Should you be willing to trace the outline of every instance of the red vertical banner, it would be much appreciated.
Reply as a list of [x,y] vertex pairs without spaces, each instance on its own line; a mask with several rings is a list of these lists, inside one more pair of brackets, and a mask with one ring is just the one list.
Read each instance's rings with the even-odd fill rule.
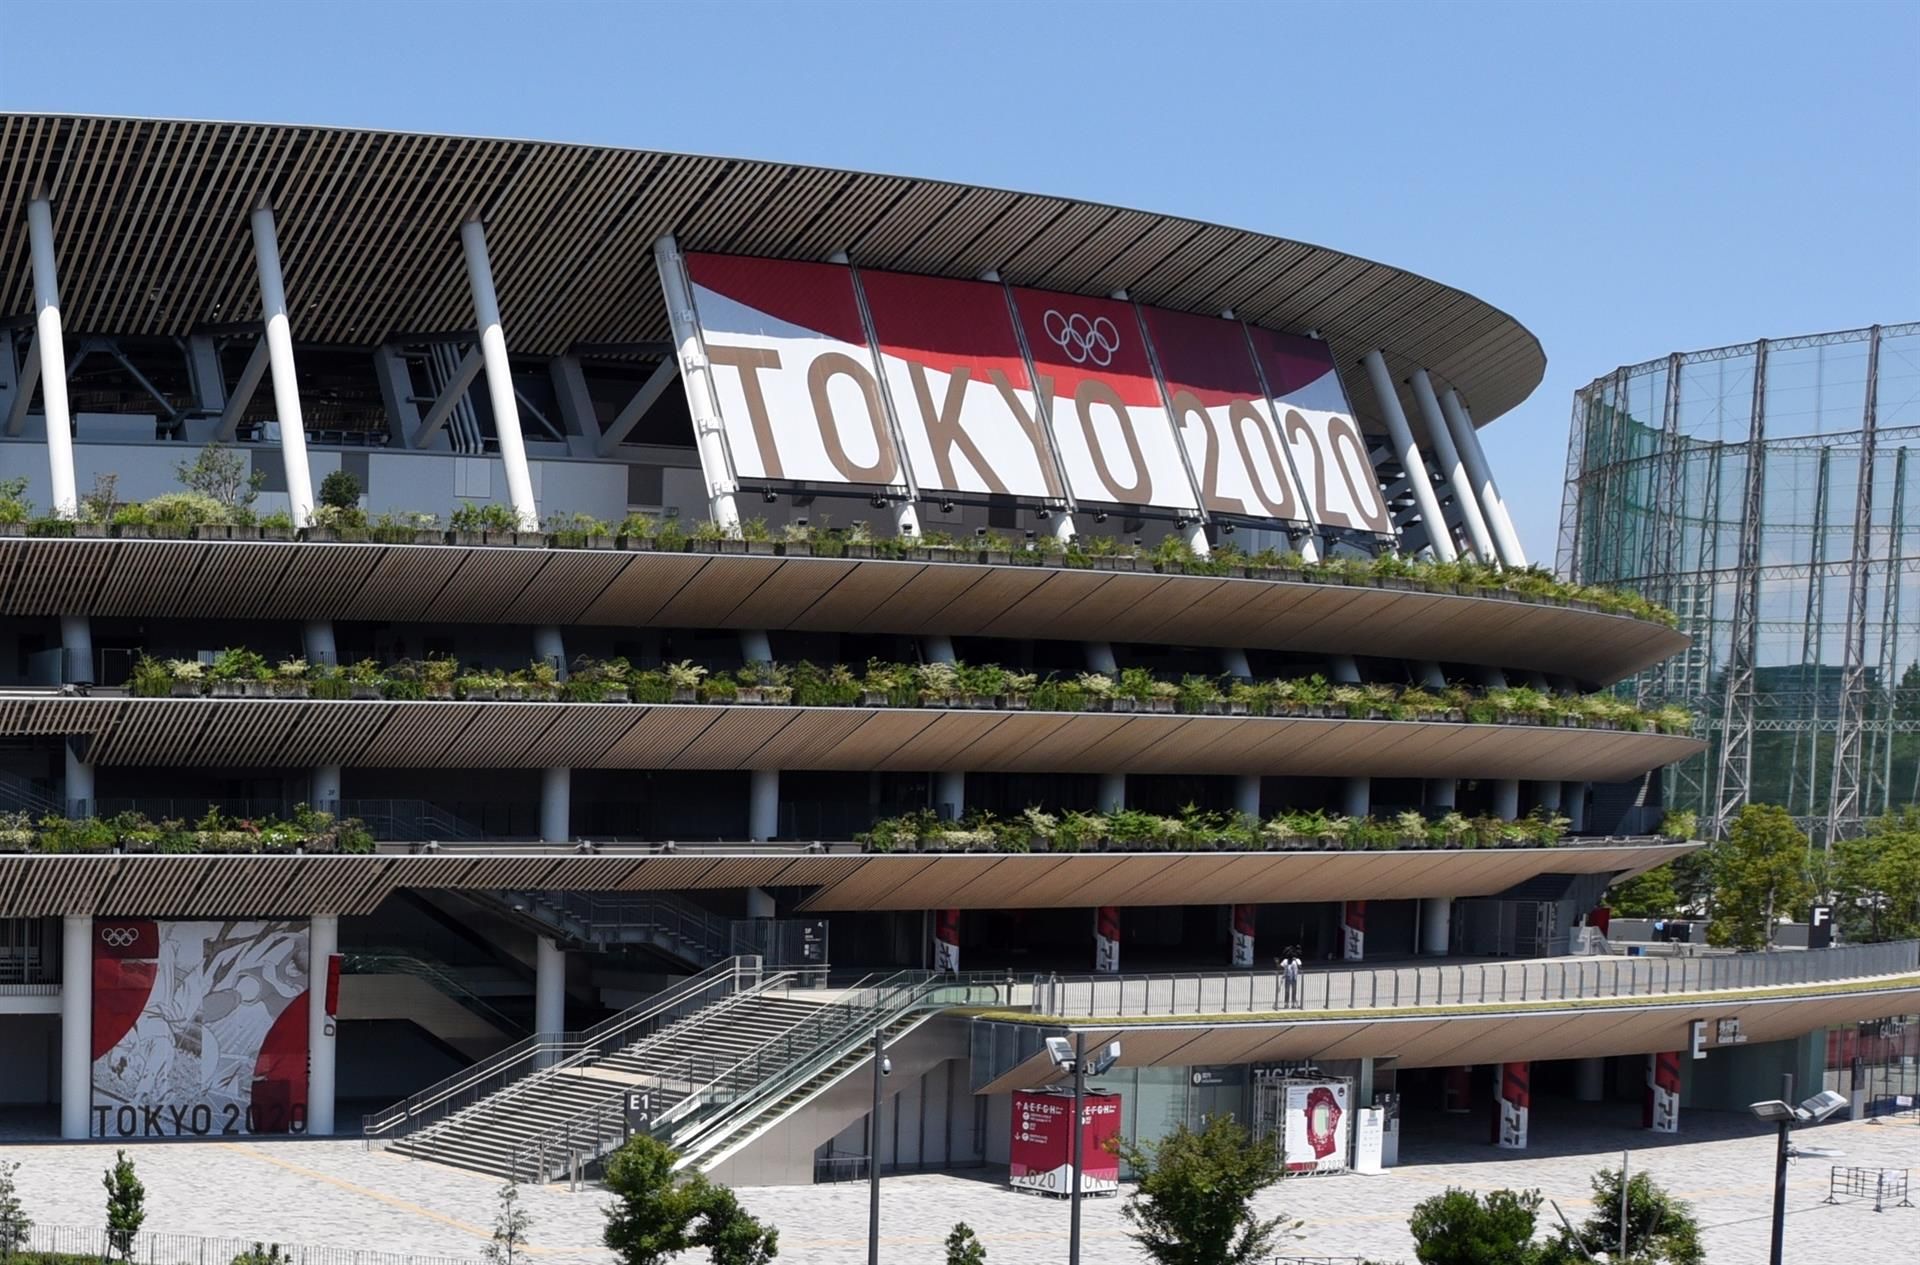
[[942,972],[958,973],[960,969],[960,909],[941,909],[935,912],[933,946],[933,969]]
[[1470,1111],[1472,1094],[1471,1087],[1472,1068],[1468,1066],[1456,1066],[1445,1069],[1442,1085],[1442,1110],[1448,1113],[1461,1114]]
[[1096,910],[1095,971],[1101,973],[1119,973],[1121,948],[1120,911],[1118,907],[1104,906]]
[[1649,1054],[1647,1058],[1647,1072],[1643,1103],[1643,1127],[1650,1131],[1662,1133],[1677,1133],[1681,1090],[1681,1057],[1678,1051]]
[[1350,901],[1343,904],[1343,959],[1349,961],[1364,961],[1367,901]]
[[1502,1149],[1525,1150],[1527,1145],[1530,1108],[1530,1064],[1525,1062],[1512,1062],[1495,1065],[1496,1096],[1492,1121],[1492,1144]]
[[338,1014],[340,978],[343,965],[343,954],[331,954],[327,960],[324,998],[326,1015],[329,1020],[336,1019]]
[[1244,968],[1253,966],[1255,959],[1255,905],[1237,904],[1231,907],[1231,966]]

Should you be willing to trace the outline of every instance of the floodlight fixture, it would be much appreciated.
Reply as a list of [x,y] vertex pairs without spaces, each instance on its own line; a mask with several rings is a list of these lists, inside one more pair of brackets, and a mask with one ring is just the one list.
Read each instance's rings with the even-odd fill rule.
[[1789,1104],[1781,1100],[1769,1100],[1751,1104],[1749,1109],[1758,1119],[1771,1123],[1784,1123],[1794,1121],[1796,1117],[1794,1110]]
[[1820,1093],[1801,1102],[1795,1113],[1802,1123],[1817,1123],[1825,1120],[1850,1105],[1848,1097],[1832,1090],[1825,1090]]

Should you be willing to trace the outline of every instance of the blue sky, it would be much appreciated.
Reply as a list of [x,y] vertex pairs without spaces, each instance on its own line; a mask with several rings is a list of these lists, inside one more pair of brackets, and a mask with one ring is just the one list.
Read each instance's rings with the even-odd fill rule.
[[463,3],[89,3],[8,6],[0,47],[0,108],[232,118],[480,133],[697,151],[874,169],[1070,195],[1219,221],[1337,247],[1455,284],[1510,312],[1540,336],[1550,361],[1542,387],[1485,435],[1531,555],[1552,557],[1572,390],[1623,362],[1751,339],[1920,318],[1920,5],[1892,2],[1789,5],[1637,4],[791,3],[787,4]]

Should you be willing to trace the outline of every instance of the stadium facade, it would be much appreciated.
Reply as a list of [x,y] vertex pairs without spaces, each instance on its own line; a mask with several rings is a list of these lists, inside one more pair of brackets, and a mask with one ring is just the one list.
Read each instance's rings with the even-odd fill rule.
[[[1120,1046],[1098,1114],[1136,1138],[1227,1109],[1279,1140],[1299,1172],[1366,1164],[1426,1111],[1485,1109],[1499,1145],[1525,1146],[1529,1113],[1565,1098],[1645,1098],[1651,1127],[1676,1128],[1681,1108],[1734,1107],[1783,1064],[1825,1076],[1827,1032],[1915,1010],[1913,945],[1705,957],[1623,956],[1606,941],[1605,887],[1699,846],[1660,834],[1656,771],[1701,754],[1702,741],[1605,691],[1691,649],[1644,603],[1567,589],[1528,567],[1476,434],[1538,385],[1542,349],[1514,319],[1462,291],[1334,250],[1145,212],[931,181],[654,152],[306,127],[0,115],[0,419],[0,798],[0,1093],[28,1130],[80,1139],[353,1132],[410,1155],[538,1181],[584,1170],[642,1129],[734,1182],[808,1181],[863,1169],[1006,1165],[1018,1184],[1058,1183],[1055,1035]],[[869,1133],[874,1043],[890,1055],[881,1126]]]
[[1632,588],[1676,611],[1690,649],[1633,677],[1628,688],[1641,700],[1671,700],[1693,710],[1705,748],[1666,771],[1668,803],[1695,811],[1716,835],[1747,801],[1783,804],[1817,841],[1857,835],[1866,820],[1920,799],[1920,588],[1920,529],[1913,526],[1920,464],[1909,460],[1920,432],[1920,325],[1904,324],[1758,341],[1623,366],[1575,394],[1558,569],[1577,581]]

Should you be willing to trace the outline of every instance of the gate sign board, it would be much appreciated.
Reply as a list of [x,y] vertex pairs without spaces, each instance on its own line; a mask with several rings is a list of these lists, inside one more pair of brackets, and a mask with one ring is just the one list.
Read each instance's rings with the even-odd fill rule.
[[897,417],[907,459],[918,487],[924,491],[1007,495],[1031,501],[1060,500],[1065,496],[1002,285],[863,270],[858,275],[877,338],[880,360]]
[[1388,535],[1393,531],[1368,454],[1326,343],[1256,327],[1246,326],[1292,456],[1294,468],[1318,525]]
[[[1071,1192],[1071,1135],[1072,1094],[1058,1091],[1016,1091],[1012,1096],[1012,1121],[1010,1147],[1010,1185],[1015,1188],[1065,1196]],[[1121,1099],[1118,1094],[1089,1091],[1084,1097],[1081,1121],[1082,1193],[1103,1193],[1118,1190],[1119,1159],[1111,1144],[1120,1132]]]
[[1015,287],[1012,292],[1050,422],[1053,439],[1074,501],[1194,512],[1199,502],[1184,465],[1134,308],[1129,302]]
[[94,923],[91,1135],[111,1138],[203,1136],[304,1132],[307,1102],[310,967],[308,925],[303,921],[170,921],[103,919]]
[[1209,513],[1303,522],[1309,521],[1290,468],[1290,462],[1241,325],[1229,320],[1143,307],[1140,312],[1149,332],[1177,430]]
[[863,324],[851,269],[836,265],[692,253],[685,256],[729,451],[738,477],[778,482],[817,482],[902,487],[900,464]]

